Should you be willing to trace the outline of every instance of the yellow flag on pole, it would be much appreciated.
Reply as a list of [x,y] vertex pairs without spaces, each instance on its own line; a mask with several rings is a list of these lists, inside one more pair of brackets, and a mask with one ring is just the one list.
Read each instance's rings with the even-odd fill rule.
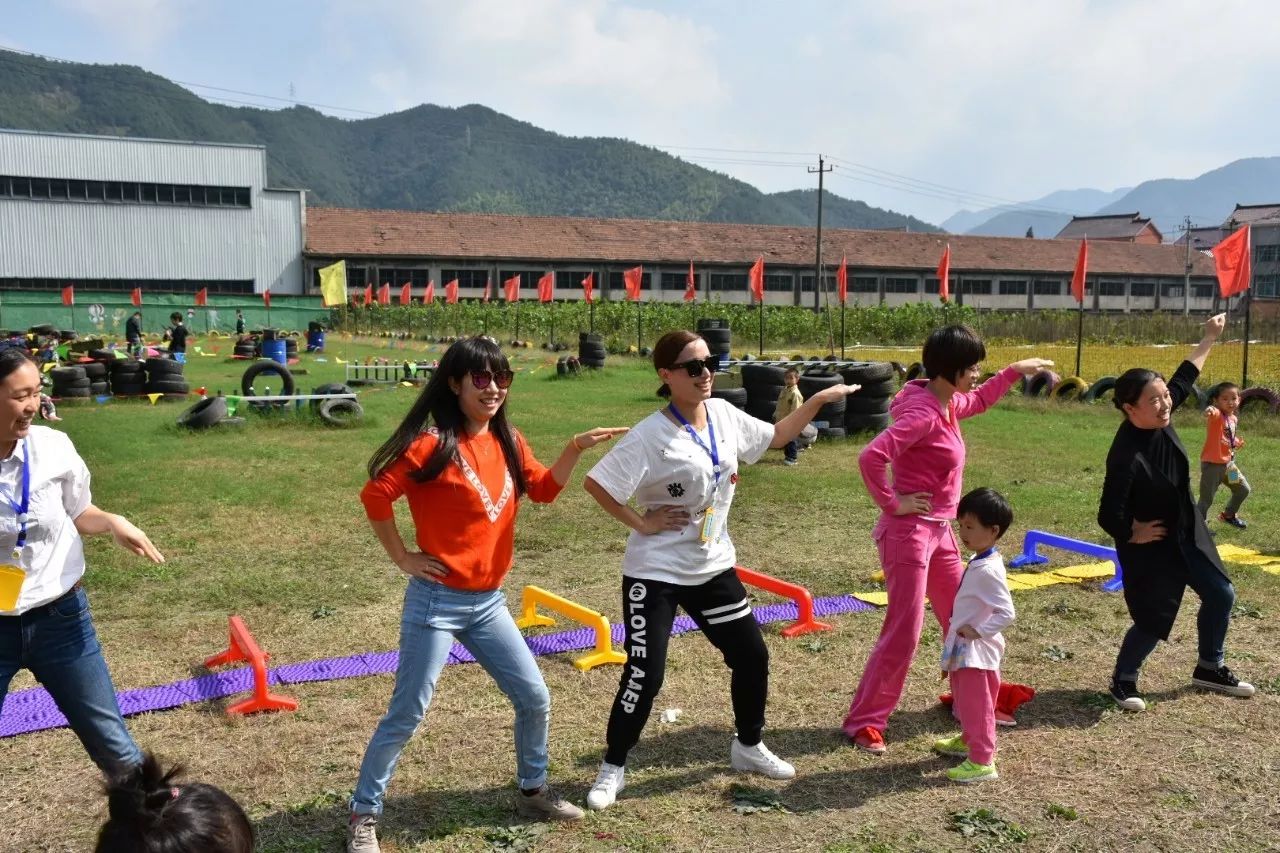
[[319,269],[320,287],[323,302],[326,307],[331,307],[345,305],[347,288],[345,261],[340,260],[332,265]]

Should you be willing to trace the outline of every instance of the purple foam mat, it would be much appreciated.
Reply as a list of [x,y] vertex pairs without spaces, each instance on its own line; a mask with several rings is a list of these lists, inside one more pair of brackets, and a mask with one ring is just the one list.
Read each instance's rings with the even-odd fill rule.
[[[216,672],[167,684],[118,692],[117,697],[122,713],[127,716],[222,698],[253,689],[252,668],[243,667],[239,669]],[[287,664],[268,671],[268,684],[283,685],[361,677],[395,672],[398,662],[397,650]],[[0,738],[67,726],[67,721],[45,689],[38,687],[13,693],[3,699],[3,711],[0,715]],[[541,657],[594,647],[594,634],[588,627],[527,637],[526,641],[533,654]],[[877,609],[849,595],[815,599],[815,615],[822,617]],[[754,609],[756,620],[763,624],[797,619],[797,607],[793,602],[759,606]],[[475,659],[460,643],[455,643],[450,653],[449,664],[473,663]],[[672,636],[697,630],[696,623],[686,615],[674,620]],[[624,642],[625,627],[615,623],[610,629],[613,643]]]

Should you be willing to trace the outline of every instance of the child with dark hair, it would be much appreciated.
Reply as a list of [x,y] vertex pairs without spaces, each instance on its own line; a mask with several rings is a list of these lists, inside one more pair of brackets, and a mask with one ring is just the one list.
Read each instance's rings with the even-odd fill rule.
[[1245,445],[1243,439],[1239,439],[1237,413],[1240,402],[1239,385],[1223,381],[1209,390],[1209,403],[1204,412],[1207,422],[1206,438],[1202,450],[1200,492],[1198,507],[1200,514],[1207,518],[1219,485],[1226,484],[1233,495],[1219,517],[1221,521],[1243,530],[1248,524],[1238,516],[1238,510],[1251,491],[1250,485],[1235,462],[1236,451]]
[[[784,386],[775,405],[774,422],[779,422],[801,407],[803,403],[803,398],[798,387],[799,371],[794,367],[787,367],[784,373]],[[796,465],[798,460],[799,438],[788,441],[784,448],[784,465]]]
[[183,315],[176,311],[171,313],[170,319],[174,326],[168,331],[169,342],[168,351],[172,359],[179,362],[185,363],[185,354],[189,332],[188,328],[183,324]]
[[250,853],[254,848],[254,831],[243,809],[225,792],[214,786],[201,783],[178,785],[175,780],[183,773],[179,766],[164,770],[154,755],[147,753],[141,765],[107,783],[109,819],[100,831],[94,853],[168,853],[173,850],[188,853]]
[[933,748],[941,754],[965,757],[964,762],[947,772],[950,780],[961,783],[974,783],[999,778],[994,763],[996,728],[996,706],[1000,683],[1000,666],[1006,646],[1001,632],[1013,622],[1016,613],[1006,580],[1004,562],[995,545],[1012,523],[1013,513],[1004,497],[990,488],[980,488],[966,494],[957,505],[959,536],[966,548],[975,552],[965,569],[956,592],[949,629],[943,642],[942,671],[949,675],[955,712],[961,722],[962,734],[936,741]]

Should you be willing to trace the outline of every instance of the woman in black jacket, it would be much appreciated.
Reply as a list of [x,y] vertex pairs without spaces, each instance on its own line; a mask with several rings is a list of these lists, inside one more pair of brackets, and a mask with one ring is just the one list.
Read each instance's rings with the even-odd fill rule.
[[1161,374],[1140,367],[1129,370],[1116,381],[1114,403],[1127,417],[1118,430],[1109,453],[1097,523],[1113,538],[1123,573],[1124,595],[1133,623],[1122,641],[1110,690],[1122,710],[1143,711],[1146,705],[1136,686],[1140,667],[1161,639],[1167,639],[1178,612],[1185,587],[1189,587],[1202,599],[1197,619],[1199,659],[1191,680],[1196,686],[1241,697],[1253,696],[1254,686],[1239,680],[1224,663],[1224,645],[1235,592],[1224,570],[1213,539],[1191,495],[1188,456],[1171,424],[1171,414],[1189,395],[1208,354],[1224,328],[1226,316],[1219,314],[1206,321],[1202,340],[1167,382]]

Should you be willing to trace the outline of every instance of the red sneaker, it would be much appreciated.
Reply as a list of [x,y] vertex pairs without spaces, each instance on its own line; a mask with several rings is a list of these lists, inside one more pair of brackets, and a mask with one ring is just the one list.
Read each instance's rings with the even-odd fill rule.
[[994,711],[994,717],[996,725],[1002,727],[1015,727],[1019,724],[1012,714],[998,710]]
[[881,732],[869,726],[860,729],[852,736],[851,741],[856,748],[872,754],[881,755],[887,751]]

